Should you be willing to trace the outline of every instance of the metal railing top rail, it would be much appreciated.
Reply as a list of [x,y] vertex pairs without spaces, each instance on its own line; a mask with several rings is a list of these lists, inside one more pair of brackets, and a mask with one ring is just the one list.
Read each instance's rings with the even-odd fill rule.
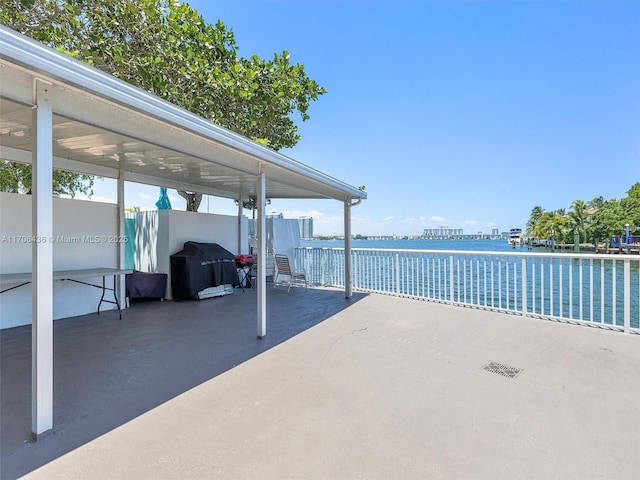
[[[600,253],[560,251],[556,252],[537,252],[525,251],[527,252],[466,250],[441,250],[419,249],[396,249],[374,248],[365,248],[357,247],[350,250],[353,252],[363,251],[370,252],[405,253],[466,255],[484,255],[521,257],[525,256],[530,257],[543,257],[556,256],[560,258],[594,259],[617,260],[629,259],[631,260],[640,261],[640,255],[623,253],[613,254]],[[345,247],[316,247],[304,246],[297,249],[316,250],[332,250],[343,251]]]

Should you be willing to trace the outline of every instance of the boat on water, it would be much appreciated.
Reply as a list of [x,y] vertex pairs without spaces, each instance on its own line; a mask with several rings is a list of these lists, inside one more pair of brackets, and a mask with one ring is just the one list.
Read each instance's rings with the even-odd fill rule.
[[508,243],[514,248],[517,246],[522,246],[525,242],[523,234],[522,229],[518,228],[511,228],[509,234]]

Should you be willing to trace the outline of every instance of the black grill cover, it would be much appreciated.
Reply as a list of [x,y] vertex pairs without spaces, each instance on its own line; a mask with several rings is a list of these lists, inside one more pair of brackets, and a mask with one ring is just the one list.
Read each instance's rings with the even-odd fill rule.
[[184,248],[170,257],[172,295],[174,300],[178,300],[197,297],[198,292],[210,287],[215,287],[220,285],[229,284],[236,286],[240,286],[234,255],[216,243],[201,243],[188,241],[184,244]]

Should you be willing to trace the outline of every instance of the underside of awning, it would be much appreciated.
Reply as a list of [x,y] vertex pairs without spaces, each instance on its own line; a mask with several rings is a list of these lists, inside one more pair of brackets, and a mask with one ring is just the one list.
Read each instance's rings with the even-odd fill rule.
[[234,199],[256,195],[255,179],[263,172],[266,176],[266,197],[271,198],[328,198],[341,200],[366,198],[366,194],[347,184],[193,114],[140,89],[5,28],[0,28],[2,47],[0,54],[2,81],[0,85],[0,109],[2,116],[0,127],[1,159],[30,163],[31,159],[32,131],[32,109],[34,105],[34,79],[50,83],[53,118],[53,151],[55,168],[116,178],[123,172],[126,180],[189,190]]

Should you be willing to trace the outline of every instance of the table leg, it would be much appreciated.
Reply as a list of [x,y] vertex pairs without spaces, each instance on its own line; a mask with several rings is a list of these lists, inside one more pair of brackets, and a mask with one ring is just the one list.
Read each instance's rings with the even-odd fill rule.
[[105,282],[105,277],[103,274],[102,279],[102,293],[101,298],[98,305],[97,313],[99,316],[100,312],[100,308],[102,303],[103,303],[105,294],[106,287]]
[[[100,314],[100,309],[103,302],[115,304],[117,307],[119,314],[119,318],[121,321],[122,317],[121,310],[117,296],[116,287],[117,281],[117,277],[115,274],[113,277],[113,289],[107,289],[106,285],[106,276],[103,275],[102,280],[102,293],[100,301],[98,307],[97,313]],[[114,301],[106,300],[104,297],[107,290],[111,290],[113,293]]]
[[113,275],[113,292],[115,303],[117,307],[119,313],[119,317],[120,321],[122,319],[121,310],[117,296],[116,283],[117,285],[117,276]]

